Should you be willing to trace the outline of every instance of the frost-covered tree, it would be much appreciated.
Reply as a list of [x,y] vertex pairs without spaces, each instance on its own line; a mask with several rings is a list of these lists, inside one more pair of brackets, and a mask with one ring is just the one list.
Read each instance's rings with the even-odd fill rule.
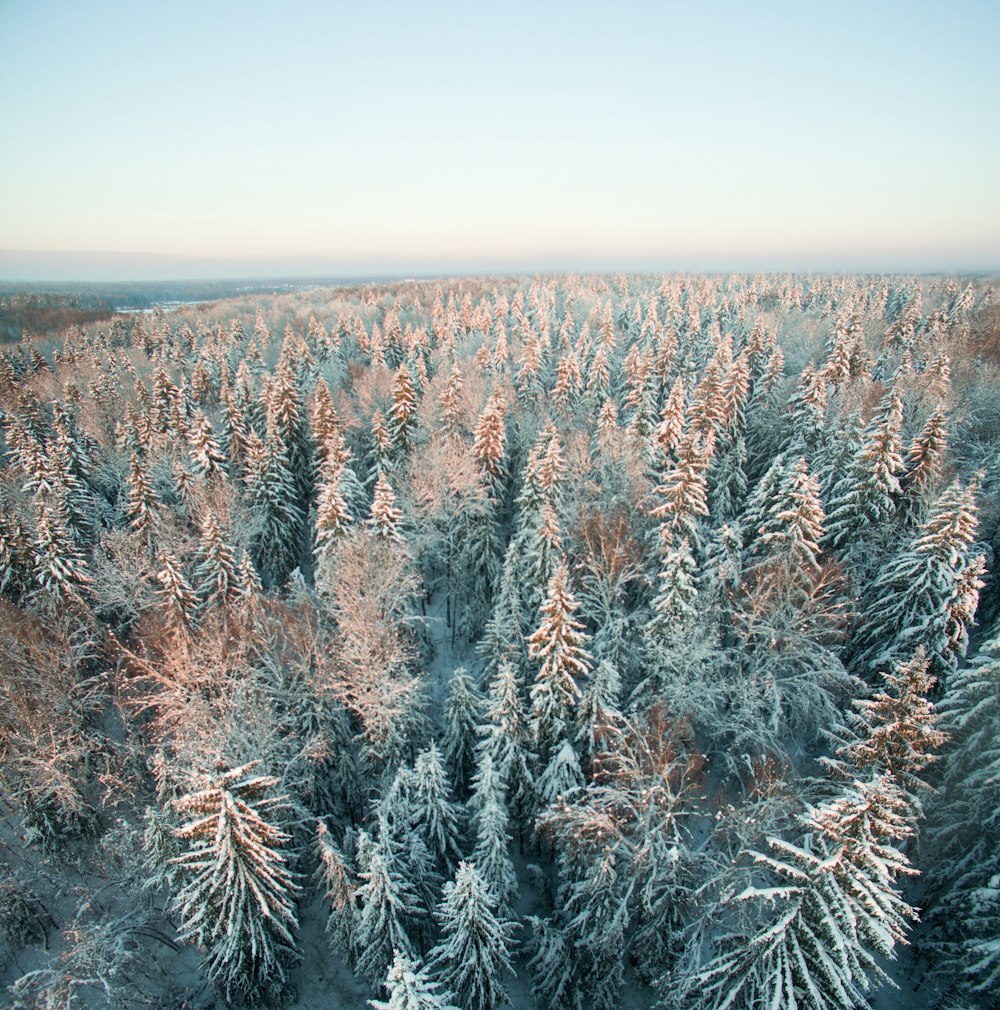
[[438,912],[443,938],[429,955],[429,963],[439,979],[455,996],[457,1004],[464,1010],[495,1010],[509,1001],[503,978],[506,972],[512,972],[511,955],[515,925],[498,914],[497,901],[471,862],[461,862],[454,880],[447,882]]
[[552,747],[552,755],[546,766],[537,779],[536,788],[539,799],[543,804],[552,804],[584,784],[584,776],[577,754],[569,740],[564,740],[558,748]]
[[859,668],[886,669],[900,660],[907,661],[922,647],[929,662],[931,675],[941,682],[953,671],[967,647],[969,629],[976,609],[984,566],[983,556],[970,556],[977,525],[974,485],[966,488],[957,480],[940,495],[928,517],[907,546],[873,580],[863,598],[862,615],[854,641],[854,659]]
[[287,965],[297,954],[293,932],[297,927],[295,903],[299,887],[287,864],[289,836],[281,827],[287,797],[269,795],[280,780],[256,773],[260,763],[256,761],[205,778],[196,790],[181,797],[174,804],[184,823],[174,832],[185,848],[174,860],[179,887],[171,902],[181,920],[181,937],[204,947],[206,971],[229,999],[267,994],[284,981]]
[[401,529],[404,513],[397,507],[395,493],[384,473],[380,473],[376,481],[371,509],[366,525],[376,537],[401,543],[405,542]]
[[226,540],[219,522],[214,513],[208,511],[202,527],[198,553],[199,560],[192,574],[192,587],[203,608],[209,608],[215,605],[226,608],[235,601],[239,591],[239,579],[234,551]]
[[477,767],[483,767],[486,759],[502,784],[504,792],[514,809],[522,812],[529,806],[533,790],[533,777],[530,770],[533,755],[530,751],[530,734],[520,680],[512,664],[506,660],[502,660],[491,684],[485,710],[485,720],[479,728],[480,739],[477,745]]
[[567,733],[570,722],[570,711],[580,693],[579,682],[589,674],[592,660],[587,648],[588,638],[583,631],[583,624],[575,619],[579,604],[570,591],[568,570],[563,560],[558,566],[547,587],[546,598],[541,609],[541,623],[528,640],[529,656],[540,664],[531,689],[533,739],[541,759],[546,762],[552,750]]
[[481,719],[482,699],[474,680],[463,666],[454,670],[444,711],[445,729],[443,744],[445,760],[457,789],[461,795],[465,795],[475,761],[475,751],[477,732]]
[[800,845],[770,837],[768,852],[751,852],[758,871],[746,888],[725,903],[730,910],[751,910],[746,924],[716,941],[717,954],[706,964],[691,968],[667,982],[673,995],[684,995],[686,1005],[706,1010],[770,1007],[799,1007],[805,1010],[854,1010],[875,987],[892,982],[881,964],[894,956],[895,945],[906,942],[907,929],[916,912],[900,896],[898,877],[914,872],[899,847],[911,831],[905,803],[890,774],[854,783],[823,806],[809,809],[801,821],[809,834]]
[[510,913],[518,892],[517,880],[509,850],[511,841],[508,829],[509,820],[504,783],[493,767],[492,757],[487,753],[482,753],[478,765],[474,791],[470,806],[474,806],[475,846],[472,859],[488,887],[497,900],[499,909],[504,916]]
[[356,971],[374,982],[383,977],[396,951],[412,955],[413,947],[406,929],[406,921],[418,913],[416,897],[398,859],[388,826],[382,822],[377,840],[373,840],[364,832],[359,833],[358,844],[359,876],[362,882],[355,895],[362,905],[354,934],[357,953]]
[[369,1000],[367,1004],[375,1010],[457,1010],[450,1001],[452,996],[442,990],[442,986],[430,978],[428,970],[400,951],[396,951],[384,984],[388,997],[388,1001]]
[[928,827],[922,853],[931,897],[928,917],[933,931],[933,949],[939,960],[939,970],[988,1000],[1000,984],[1000,888],[996,887],[1000,870],[1000,641],[994,629],[971,662],[954,673],[939,707],[941,729],[951,738],[942,755],[940,787],[928,804]]
[[316,842],[319,864],[316,875],[330,909],[326,929],[332,949],[345,958],[351,957],[354,949],[354,938],[358,917],[358,911],[355,900],[357,884],[342,852],[322,820],[317,820]]
[[901,451],[901,437],[903,406],[899,392],[894,387],[886,396],[863,433],[861,446],[845,476],[834,489],[828,509],[827,534],[832,545],[837,549],[854,542],[868,530],[889,522],[896,513],[901,493],[899,479],[905,470]]
[[451,866],[461,854],[459,846],[460,828],[458,807],[450,798],[451,791],[446,771],[436,744],[432,741],[427,748],[418,754],[414,766],[412,786],[415,828],[421,832],[433,858],[442,866]]

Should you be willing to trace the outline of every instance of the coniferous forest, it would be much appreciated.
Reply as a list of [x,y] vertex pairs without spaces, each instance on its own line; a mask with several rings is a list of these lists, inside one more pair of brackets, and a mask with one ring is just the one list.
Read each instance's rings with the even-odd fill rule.
[[27,334],[0,353],[0,1003],[18,1008],[376,1007],[380,1010],[592,1010],[906,1007],[994,1008],[1000,987],[1000,595],[993,578],[1000,528],[1000,312],[989,278],[755,275],[573,276],[408,281],[234,299]]

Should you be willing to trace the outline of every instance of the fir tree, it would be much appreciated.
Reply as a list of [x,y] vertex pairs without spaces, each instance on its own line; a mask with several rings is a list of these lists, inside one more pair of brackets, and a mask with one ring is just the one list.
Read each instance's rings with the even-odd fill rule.
[[451,996],[443,992],[440,983],[431,980],[426,969],[420,967],[404,953],[395,950],[392,966],[390,966],[384,986],[389,998],[388,1001],[369,1000],[367,1004],[375,1010],[458,1010],[450,1002]]
[[431,742],[429,746],[418,754],[415,762],[412,786],[413,791],[415,827],[422,833],[432,856],[439,865],[450,867],[461,854],[458,843],[459,833],[459,817],[457,808],[450,798],[450,787],[445,769],[435,744]]
[[182,938],[204,946],[207,972],[229,998],[257,996],[284,981],[286,963],[297,955],[293,933],[297,926],[294,906],[298,888],[283,851],[290,839],[277,822],[286,803],[285,797],[267,796],[279,780],[270,776],[255,774],[259,761],[211,776],[201,788],[182,797],[174,805],[186,821],[175,833],[187,848],[174,860],[181,885],[172,902],[182,919]]
[[401,543],[406,543],[401,531],[403,514],[396,504],[395,492],[384,474],[380,473],[375,485],[374,496],[369,517],[365,522],[376,538]]
[[503,981],[504,972],[513,972],[510,949],[513,943],[514,924],[498,916],[496,899],[490,892],[472,863],[461,862],[454,881],[447,883],[438,913],[442,931],[442,940],[430,953],[430,964],[443,984],[454,993],[458,1005],[465,1010],[495,1010],[509,1001]]
[[581,692],[577,682],[589,675],[591,660],[582,624],[575,618],[579,605],[569,589],[569,576],[565,563],[560,563],[548,585],[546,599],[541,609],[542,619],[538,628],[528,639],[530,657],[540,663],[531,691],[533,739],[543,761],[547,761],[550,751],[566,734],[570,720],[569,712]]
[[373,841],[363,832],[359,835],[358,846],[359,877],[363,882],[355,893],[362,906],[355,935],[355,943],[358,954],[356,967],[358,972],[374,982],[384,975],[396,951],[412,956],[413,948],[405,927],[405,921],[417,912],[416,899],[391,846],[389,829],[382,825],[377,842]]
[[940,682],[956,667],[968,644],[968,629],[975,611],[984,563],[982,557],[969,557],[977,523],[974,487],[964,488],[958,480],[941,494],[929,516],[903,551],[879,573],[865,595],[863,613],[855,640],[855,662],[861,667],[886,670],[899,660],[908,661],[921,646],[930,664],[929,673]]
[[236,599],[239,589],[239,582],[234,551],[226,541],[216,516],[210,511],[206,516],[202,529],[199,548],[199,561],[193,572],[193,589],[203,608],[208,608],[216,604],[225,609]]
[[444,711],[445,731],[443,743],[445,760],[457,789],[462,796],[466,792],[475,759],[474,755],[477,730],[481,719],[481,699],[474,681],[463,666],[454,670]]

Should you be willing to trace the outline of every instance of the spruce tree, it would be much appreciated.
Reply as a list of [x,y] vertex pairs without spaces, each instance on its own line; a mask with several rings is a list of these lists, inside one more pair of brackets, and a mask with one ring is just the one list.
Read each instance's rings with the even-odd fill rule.
[[295,908],[298,886],[287,865],[285,850],[291,837],[279,826],[286,797],[268,795],[279,782],[275,777],[257,774],[258,760],[205,778],[200,787],[174,802],[185,823],[174,832],[186,849],[173,860],[180,885],[172,903],[182,921],[181,939],[193,941],[205,949],[205,965],[210,976],[230,1000],[240,997],[258,997],[284,982],[286,966],[297,954],[293,932],[297,927]]
[[512,972],[511,950],[515,925],[498,914],[496,898],[489,890],[471,862],[461,862],[454,880],[446,883],[438,914],[442,932],[441,942],[429,953],[430,964],[441,982],[454,993],[457,1004],[464,1010],[495,1010],[509,1001],[502,976],[507,972]]
[[569,588],[569,575],[565,562],[560,562],[547,587],[546,599],[541,608],[541,624],[528,640],[529,656],[540,664],[531,691],[533,739],[542,762],[547,762],[551,751],[567,733],[570,723],[570,711],[580,693],[579,681],[586,678],[591,668],[591,657],[587,649],[588,638],[583,632],[583,624],[575,619],[579,605]]
[[369,1000],[367,1004],[375,1010],[458,1010],[450,1003],[451,995],[443,992],[440,983],[433,981],[425,968],[421,967],[403,952],[395,951],[392,965],[389,968],[384,987],[389,997],[387,1001]]

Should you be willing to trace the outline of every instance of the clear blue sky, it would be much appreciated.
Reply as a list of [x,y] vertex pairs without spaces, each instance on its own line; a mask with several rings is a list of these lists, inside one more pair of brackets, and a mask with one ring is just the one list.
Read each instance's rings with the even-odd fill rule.
[[[619,3],[274,3],[0,0],[0,251],[0,278],[68,274],[116,277],[288,272],[426,272],[469,269],[747,267],[930,269],[1000,268],[1000,2],[728,3],[623,2]],[[24,252],[88,253],[86,257],[28,255]]]

